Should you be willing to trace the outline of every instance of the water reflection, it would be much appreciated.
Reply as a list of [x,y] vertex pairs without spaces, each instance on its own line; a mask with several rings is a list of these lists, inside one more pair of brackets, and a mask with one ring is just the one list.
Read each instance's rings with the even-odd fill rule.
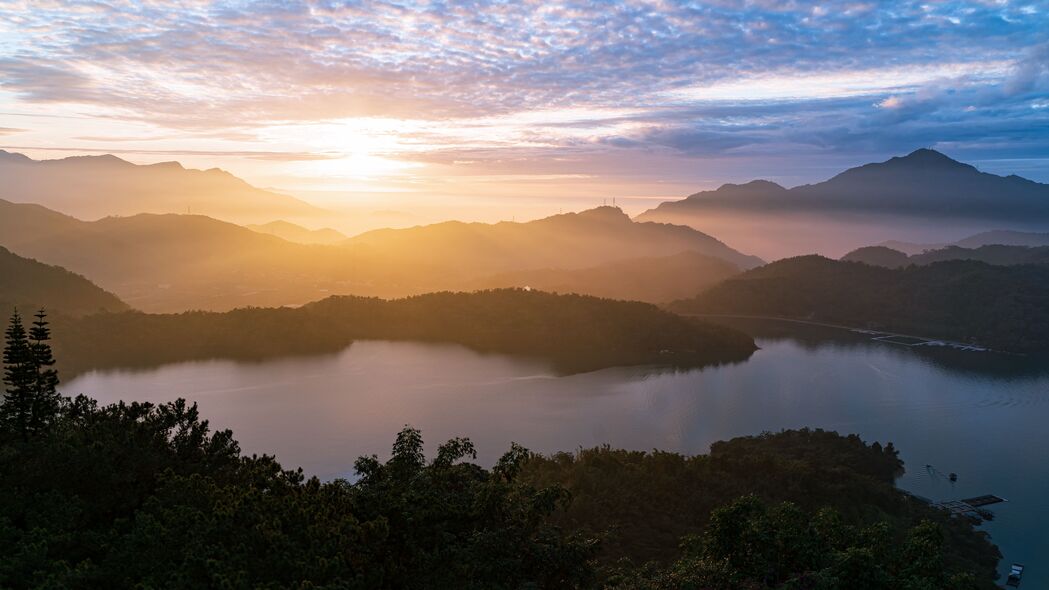
[[753,336],[756,340],[773,341],[788,340],[808,350],[815,351],[827,348],[847,349],[854,348],[884,348],[892,350],[909,360],[917,359],[951,372],[1005,380],[1049,377],[1049,358],[1042,355],[1024,355],[993,352],[969,351],[943,346],[911,346],[875,341],[868,335],[849,330],[796,322],[750,318],[717,318],[708,320],[735,328]]

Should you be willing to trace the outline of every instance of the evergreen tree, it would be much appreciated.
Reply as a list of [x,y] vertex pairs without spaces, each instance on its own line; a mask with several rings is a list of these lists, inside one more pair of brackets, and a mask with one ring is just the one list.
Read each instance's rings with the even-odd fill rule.
[[5,333],[5,347],[3,352],[4,374],[3,380],[5,387],[4,402],[0,409],[0,422],[4,428],[19,434],[23,440],[28,440],[32,426],[33,402],[38,377],[32,349],[20,315],[16,309],[12,315]]
[[42,308],[35,315],[35,320],[29,331],[30,348],[36,375],[32,401],[30,429],[36,431],[40,430],[53,421],[59,410],[60,395],[57,391],[59,380],[57,372],[53,367],[55,362],[50,345],[50,331],[45,312]]

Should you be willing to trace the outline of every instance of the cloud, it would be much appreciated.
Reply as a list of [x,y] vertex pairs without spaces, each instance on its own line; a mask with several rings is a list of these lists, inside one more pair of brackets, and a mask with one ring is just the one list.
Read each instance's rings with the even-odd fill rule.
[[85,153],[157,155],[166,156],[197,156],[240,157],[259,160],[288,161],[307,161],[330,160],[338,159],[343,156],[336,154],[330,154],[295,152],[279,151],[196,150],[121,149],[78,147],[0,146],[0,149],[25,151],[29,150],[41,151]]
[[[1045,130],[1049,109],[1034,107],[1049,87],[1048,9],[1032,11],[1013,3],[954,0],[932,3],[921,0],[823,3],[631,0],[594,5],[583,1],[348,2],[321,0],[282,2],[189,1],[170,6],[163,3],[17,0],[0,4],[0,87],[22,105],[78,104],[113,120],[146,122],[176,133],[255,140],[267,127],[366,117],[404,121],[392,158],[445,162],[455,154],[486,162],[525,149],[533,159],[574,157],[604,150],[664,151],[692,157],[822,153],[831,150],[904,151],[916,141],[979,147],[1016,142],[1013,148],[1045,157],[1045,140],[1031,132]],[[79,132],[70,136],[117,142],[121,136]],[[579,120],[558,120],[552,113],[597,112]],[[280,157],[281,149],[260,149],[254,157]],[[309,158],[312,150],[290,150]]]

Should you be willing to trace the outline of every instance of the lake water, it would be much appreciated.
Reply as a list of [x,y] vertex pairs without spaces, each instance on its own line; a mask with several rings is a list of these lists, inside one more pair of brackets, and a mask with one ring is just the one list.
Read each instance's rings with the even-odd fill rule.
[[[740,321],[736,324],[756,335],[760,349],[745,363],[688,371],[624,368],[557,377],[542,363],[474,352],[452,345],[359,341],[339,354],[251,363],[220,361],[182,363],[144,371],[93,372],[65,384],[64,394],[86,393],[105,403],[119,400],[164,401],[181,396],[197,403],[214,428],[231,428],[246,452],[275,454],[286,467],[301,466],[310,474],[328,478],[352,476],[352,464],[359,455],[387,456],[395,435],[406,423],[421,429],[429,449],[453,436],[468,436],[477,444],[480,462],[490,466],[514,441],[540,453],[609,444],[616,447],[705,453],[712,442],[737,436],[807,426],[858,434],[868,441],[894,442],[908,468],[898,485],[935,501],[994,493],[1010,501],[991,507],[997,518],[983,526],[1003,551],[1003,570],[1012,562],[1026,563],[1025,588],[1049,587],[1049,517],[1045,495],[1049,493],[1049,365],[1038,360],[983,353],[918,349],[878,342],[847,331],[778,322]],[[947,479],[950,472],[959,474],[956,484]]]

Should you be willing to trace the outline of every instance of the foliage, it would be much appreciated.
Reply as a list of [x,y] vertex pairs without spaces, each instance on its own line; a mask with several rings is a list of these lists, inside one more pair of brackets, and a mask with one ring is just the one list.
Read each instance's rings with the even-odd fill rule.
[[57,413],[60,397],[56,389],[59,382],[49,342],[50,334],[45,312],[41,310],[36,315],[31,328],[27,334],[18,311],[14,312],[5,333],[5,346],[3,355],[5,392],[4,403],[0,408],[0,424],[18,433],[23,440],[42,431]]
[[211,433],[195,408],[182,400],[162,405],[121,403],[103,408],[82,397],[67,402],[47,436],[24,442],[9,436],[0,448],[0,469],[6,475],[0,483],[0,588],[62,587],[245,588],[460,588],[578,587],[589,581],[594,543],[551,526],[546,516],[565,500],[564,490],[535,488],[519,482],[515,475],[526,453],[515,447],[491,472],[460,460],[473,455],[469,441],[454,440],[442,446],[433,462],[424,461],[420,433],[407,428],[399,435],[390,460],[382,464],[373,456],[358,460],[361,479],[354,484],[341,480],[325,483],[282,468],[272,457],[243,457],[229,431]]
[[970,573],[948,573],[943,562],[944,539],[941,528],[929,521],[923,521],[906,532],[902,538],[883,522],[862,529],[847,525],[836,511],[829,508],[810,513],[789,502],[770,506],[755,496],[744,496],[712,513],[709,525],[702,535],[690,537],[683,543],[683,556],[666,569],[636,569],[617,572],[608,586],[622,590],[705,589],[711,590],[788,589],[838,590],[973,590],[994,585],[982,584]]
[[602,538],[604,563],[609,566],[625,558],[636,564],[652,561],[668,565],[680,557],[680,539],[707,530],[717,509],[749,494],[771,503],[787,502],[811,516],[829,508],[846,524],[858,530],[875,525],[887,527],[897,539],[925,520],[937,523],[947,537],[944,549],[945,571],[972,574],[983,580],[992,579],[999,555],[983,533],[975,532],[968,523],[953,519],[896,489],[893,483],[904,468],[893,445],[865,444],[858,436],[804,429],[735,439],[715,443],[707,455],[687,457],[676,453],[627,451],[603,447],[534,458],[525,467],[524,478],[538,486],[563,485],[574,498],[567,511],[554,516],[564,528],[583,531]]

